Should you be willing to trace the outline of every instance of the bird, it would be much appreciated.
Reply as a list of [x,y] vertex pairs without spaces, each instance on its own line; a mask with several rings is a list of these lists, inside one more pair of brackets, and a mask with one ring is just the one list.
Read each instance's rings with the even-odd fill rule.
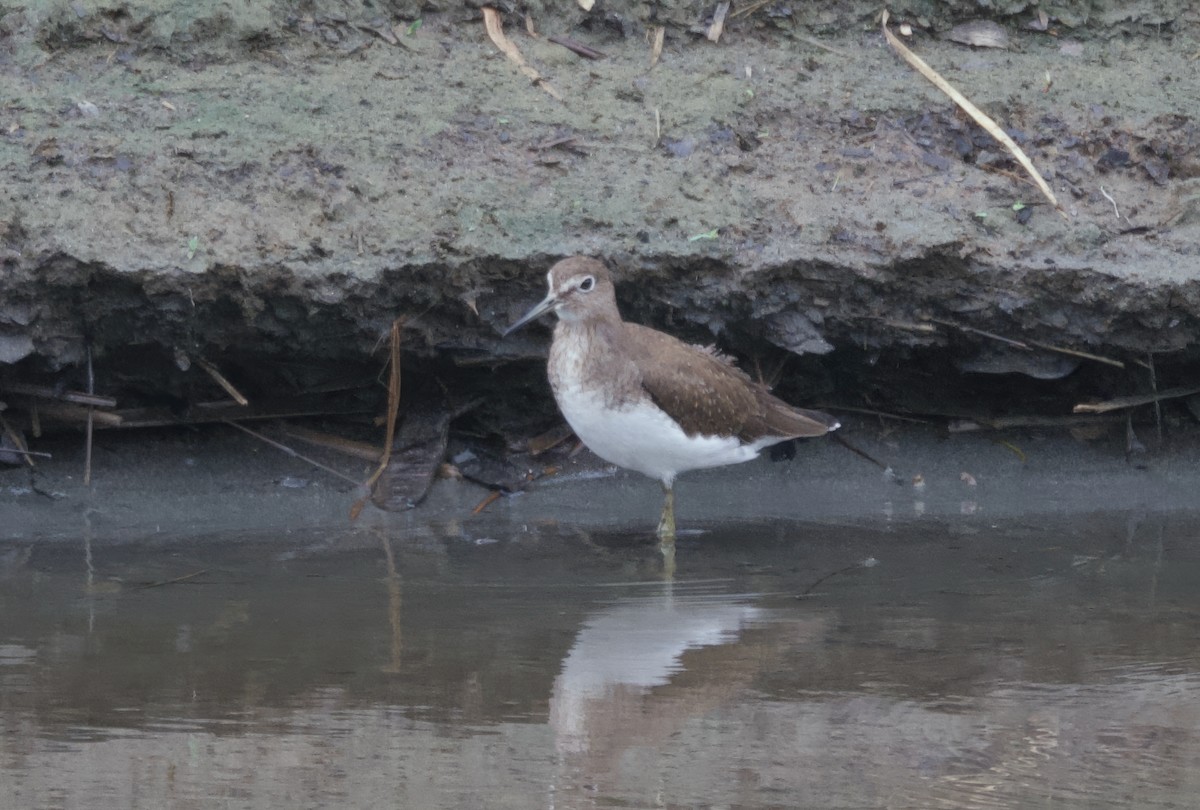
[[775,396],[712,348],[689,344],[663,332],[621,319],[611,274],[601,260],[574,255],[556,262],[547,273],[548,295],[502,332],[504,338],[552,310],[557,317],[547,364],[548,378],[558,407],[578,438],[596,455],[610,463],[659,480],[665,501],[656,533],[661,543],[675,543],[674,481],[681,472],[746,462],[757,457],[763,448],[795,438],[821,436],[840,427],[837,419],[823,412],[793,407]]

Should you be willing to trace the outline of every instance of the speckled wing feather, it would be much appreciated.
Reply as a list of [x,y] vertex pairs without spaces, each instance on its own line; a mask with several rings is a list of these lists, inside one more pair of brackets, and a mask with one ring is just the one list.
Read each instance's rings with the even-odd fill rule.
[[837,426],[837,421],[823,413],[794,408],[771,395],[765,387],[754,382],[722,356],[706,349],[686,344],[669,335],[635,324],[625,323],[625,350],[635,357],[642,376],[641,386],[656,405],[677,421],[688,435],[735,435],[746,443],[771,436],[783,439],[823,435]]

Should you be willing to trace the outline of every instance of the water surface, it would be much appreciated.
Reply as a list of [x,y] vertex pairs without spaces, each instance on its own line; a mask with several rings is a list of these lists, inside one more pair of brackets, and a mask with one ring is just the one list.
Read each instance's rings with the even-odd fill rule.
[[107,545],[4,543],[0,548],[0,800],[2,807],[418,807],[422,808],[759,807],[1189,807],[1200,793],[1200,526],[1194,515],[1117,513],[1035,521],[919,520],[882,525],[774,523],[711,526],[680,541],[675,576],[667,580],[657,549],[636,533],[591,534],[554,524],[531,525],[509,536],[468,538],[459,532],[364,529],[339,533],[198,537]]

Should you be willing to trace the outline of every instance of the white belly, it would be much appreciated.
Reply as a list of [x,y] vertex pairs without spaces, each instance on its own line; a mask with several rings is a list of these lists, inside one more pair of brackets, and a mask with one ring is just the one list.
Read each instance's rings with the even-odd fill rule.
[[662,411],[647,399],[613,408],[598,394],[576,386],[564,386],[555,391],[556,399],[565,418],[577,435],[596,455],[616,465],[637,471],[670,484],[679,472],[743,462],[756,458],[761,448],[779,440],[768,439],[745,446],[735,437],[689,436]]

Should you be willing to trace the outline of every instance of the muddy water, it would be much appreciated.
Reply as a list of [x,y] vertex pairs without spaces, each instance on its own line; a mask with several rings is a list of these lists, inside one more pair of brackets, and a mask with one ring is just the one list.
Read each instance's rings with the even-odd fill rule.
[[0,552],[0,807],[779,807],[1192,807],[1200,787],[1200,521],[1195,515],[1119,513],[1026,522],[918,521],[887,526],[780,523],[714,526],[681,539],[675,578],[665,582],[661,556],[639,536],[536,527],[523,534],[470,542],[451,535],[356,532],[196,538],[114,545],[5,543]]

